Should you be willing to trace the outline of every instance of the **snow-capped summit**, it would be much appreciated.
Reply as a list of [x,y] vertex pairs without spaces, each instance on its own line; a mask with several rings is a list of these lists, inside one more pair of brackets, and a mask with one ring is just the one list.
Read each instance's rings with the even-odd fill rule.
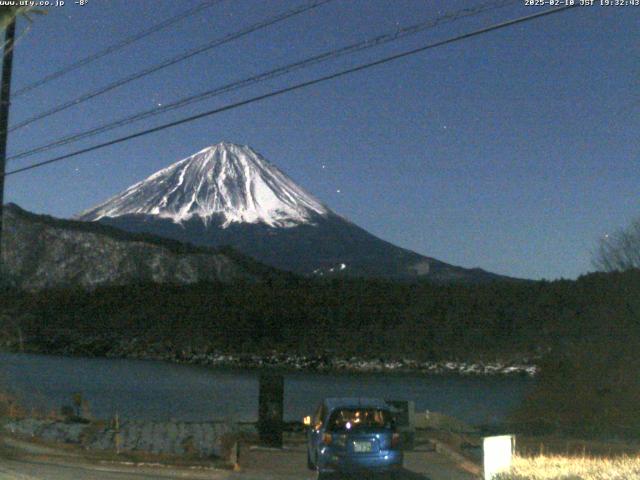
[[392,245],[333,212],[296,184],[276,167],[249,147],[224,142],[207,148],[156,173],[103,203],[80,214],[78,219],[95,221],[130,232],[156,235],[194,245],[208,247],[230,247],[267,265],[300,274],[318,276],[358,276],[400,279],[428,279],[435,282],[484,282],[502,278],[497,275],[477,269],[465,269]]
[[313,222],[314,217],[327,215],[329,211],[322,203],[300,187],[275,166],[249,147],[222,142],[200,151],[161,170],[101,204],[80,214],[78,218],[91,221],[128,215],[151,215],[180,223],[193,217],[200,217],[206,225],[215,216],[224,229],[233,223],[262,223],[271,227],[290,227]]

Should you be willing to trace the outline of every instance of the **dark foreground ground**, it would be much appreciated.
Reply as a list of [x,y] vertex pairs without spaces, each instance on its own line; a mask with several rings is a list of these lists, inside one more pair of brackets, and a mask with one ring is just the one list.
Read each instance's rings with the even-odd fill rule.
[[[306,454],[304,439],[301,435],[289,435],[282,450],[264,449],[246,443],[240,447],[238,466],[235,471],[201,463],[195,464],[169,465],[156,459],[144,461],[124,461],[111,455],[100,456],[90,455],[80,450],[35,443],[11,437],[3,437],[0,449],[0,480],[94,480],[159,479],[260,480],[278,479],[293,480],[310,480],[316,478],[316,474],[306,469]],[[436,452],[432,443],[425,440],[419,441],[415,451],[406,453],[404,470],[393,476],[370,476],[369,478],[408,480],[470,480],[480,478],[469,471],[480,471],[472,463],[453,459],[448,455]],[[336,477],[341,478],[364,478],[363,474],[356,477]]]

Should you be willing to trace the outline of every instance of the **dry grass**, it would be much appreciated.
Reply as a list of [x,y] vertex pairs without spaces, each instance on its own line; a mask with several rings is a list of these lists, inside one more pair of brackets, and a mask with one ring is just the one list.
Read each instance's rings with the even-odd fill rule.
[[54,420],[61,420],[65,418],[57,411],[53,409],[48,412],[44,412],[35,408],[29,410],[25,407],[22,404],[16,396],[0,391],[0,420],[13,420],[27,418]]
[[611,458],[625,455],[629,457],[634,457],[640,454],[640,444],[630,441],[622,441],[587,439],[574,438],[563,436],[531,436],[519,435],[517,441],[516,448],[519,455],[523,457],[532,457],[540,455],[556,455],[564,457],[598,457]]
[[25,417],[27,414],[26,410],[19,404],[15,397],[5,393],[0,392],[0,418],[8,418],[12,419],[21,418]]
[[531,457],[524,457],[518,456],[514,457],[511,472],[499,476],[499,480],[627,480],[640,479],[640,456],[621,456],[613,458],[583,457],[570,457],[558,455],[539,455]]

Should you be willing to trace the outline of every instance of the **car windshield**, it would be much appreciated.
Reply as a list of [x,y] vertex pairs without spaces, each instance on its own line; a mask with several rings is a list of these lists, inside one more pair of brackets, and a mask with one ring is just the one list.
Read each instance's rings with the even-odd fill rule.
[[329,420],[327,429],[328,431],[353,430],[364,428],[389,428],[393,425],[391,413],[387,410],[372,408],[342,408],[334,411],[331,415]]

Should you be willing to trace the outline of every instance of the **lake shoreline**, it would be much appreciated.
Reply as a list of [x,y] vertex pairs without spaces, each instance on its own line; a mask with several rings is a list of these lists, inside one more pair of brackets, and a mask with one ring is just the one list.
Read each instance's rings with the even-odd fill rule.
[[57,355],[67,357],[109,358],[158,361],[180,364],[204,366],[225,369],[259,370],[293,372],[336,373],[406,373],[445,376],[449,375],[472,376],[518,376],[535,377],[538,372],[538,366],[529,360],[495,362],[446,360],[436,361],[422,361],[409,358],[394,359],[390,358],[371,358],[356,356],[343,357],[329,354],[307,355],[276,352],[262,353],[233,354],[210,351],[168,351],[156,345],[147,345],[142,348],[134,339],[127,342],[120,342],[108,349],[98,348],[87,343],[81,344],[52,345],[46,349],[39,341],[36,346],[26,341],[23,345],[13,342],[0,345],[0,352]]
[[64,406],[73,405],[79,393],[86,402],[88,415],[94,418],[111,418],[118,413],[121,419],[160,421],[171,419],[182,421],[214,421],[231,419],[235,422],[257,421],[260,377],[264,372],[283,376],[285,387],[284,412],[286,421],[299,421],[304,415],[309,415],[320,399],[333,396],[353,396],[413,400],[417,411],[441,412],[472,425],[498,425],[526,396],[537,380],[527,375],[490,375],[430,374],[394,370],[387,372],[342,370],[308,371],[278,368],[282,364],[250,369],[237,365],[206,365],[191,358],[188,365],[185,360],[171,361],[166,357],[151,359],[97,356],[72,356],[26,353],[4,353],[0,351],[0,391],[17,399],[26,411],[57,412]]
[[191,356],[159,355],[138,355],[122,357],[107,357],[146,360],[156,360],[174,363],[249,370],[274,370],[325,373],[420,373],[429,375],[500,376],[525,376],[534,377],[538,369],[536,365],[517,363],[500,363],[441,361],[418,361],[410,359],[392,360],[352,357],[346,358],[321,356],[295,355],[278,353],[261,355],[252,354],[238,355],[214,354],[198,354]]

